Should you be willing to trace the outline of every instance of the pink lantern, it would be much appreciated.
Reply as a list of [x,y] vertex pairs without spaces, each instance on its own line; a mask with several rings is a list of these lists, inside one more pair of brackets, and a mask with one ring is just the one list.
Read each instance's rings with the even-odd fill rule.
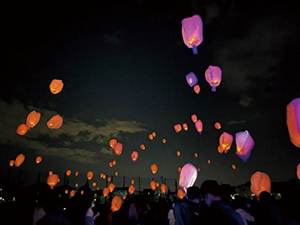
[[182,128],[181,124],[176,124],[175,126],[174,124],[174,129],[176,133],[179,133],[182,129]]
[[138,158],[138,152],[137,151],[133,151],[131,154],[131,158],[134,163],[136,163],[136,162]]
[[196,123],[198,119],[196,114],[194,114],[191,116],[191,120],[195,123]]
[[185,123],[183,123],[182,126],[185,131],[189,130],[188,129],[188,125]]
[[179,177],[179,186],[186,190],[189,187],[193,186],[197,178],[197,173],[198,173],[196,168],[193,164],[189,163],[186,163],[182,168]]
[[119,142],[115,145],[114,149],[114,153],[117,155],[121,155],[123,150],[123,144]]
[[205,76],[206,80],[210,85],[213,88],[211,89],[214,93],[216,91],[216,87],[220,85],[222,78],[222,72],[220,68],[221,67],[215,66],[211,66],[211,64],[205,72]]
[[289,135],[291,141],[296,147],[300,148],[300,98],[295,98],[297,99],[293,99],[287,106],[287,110],[286,111],[287,115],[287,119],[286,119]]
[[250,179],[251,184],[250,188],[251,192],[255,194],[258,198],[259,194],[263,191],[266,191],[270,193],[271,189],[271,181],[269,177],[266,173],[258,171],[251,176],[251,181]]
[[201,120],[197,120],[195,124],[195,127],[198,133],[201,135],[203,128],[203,124]]
[[296,171],[298,179],[300,180],[300,162],[297,166],[297,173]]
[[219,145],[220,145],[218,149],[219,153],[223,153],[225,151],[226,154],[231,147],[233,140],[233,136],[230,134],[226,132],[224,132],[220,135],[219,140]]
[[247,130],[243,132],[238,132],[235,134],[236,150],[236,155],[244,161],[244,162],[248,160],[248,159],[251,155],[251,152],[254,146],[254,141],[249,132]]
[[220,122],[216,122],[214,125],[214,127],[218,130],[222,129],[221,128],[221,126]]
[[189,86],[191,87],[195,86],[198,82],[198,79],[196,75],[192,72],[188,73],[186,76],[186,80]]
[[183,40],[187,47],[193,49],[193,54],[198,54],[197,47],[198,46],[202,43],[203,39],[203,25],[201,17],[198,15],[194,15],[194,16],[182,19],[182,34]]
[[198,84],[193,87],[195,93],[198,94],[200,93],[200,86]]

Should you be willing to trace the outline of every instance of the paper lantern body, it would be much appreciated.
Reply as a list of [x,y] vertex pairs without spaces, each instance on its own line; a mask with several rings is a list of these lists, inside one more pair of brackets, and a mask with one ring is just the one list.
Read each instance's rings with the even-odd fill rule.
[[167,190],[167,188],[166,184],[162,184],[161,187],[161,193],[165,194]]
[[247,130],[242,132],[237,132],[235,135],[236,151],[236,155],[245,162],[246,162],[251,155],[252,150],[254,146],[254,141],[249,132]]
[[92,179],[94,175],[92,171],[88,171],[86,177],[87,175],[87,179],[90,180]]
[[195,54],[199,53],[197,51],[197,46],[198,46],[202,43],[203,39],[203,25],[201,17],[198,15],[194,15],[194,16],[186,18],[185,17],[182,21],[182,30],[181,28],[183,40],[186,46],[193,49],[193,53]]
[[42,157],[41,156],[37,156],[35,162],[38,164],[42,162]]
[[148,138],[151,140],[153,140],[154,139],[153,134],[149,134]]
[[64,84],[63,84],[62,80],[57,79],[53,79],[52,82],[51,82],[49,87],[52,94],[57,94],[61,92],[63,88]]
[[174,129],[176,133],[179,133],[182,129],[182,128],[181,124],[176,124],[175,126],[174,124]]
[[123,144],[119,142],[115,145],[114,149],[114,153],[117,155],[121,155],[123,150]]
[[195,93],[198,94],[200,93],[200,87],[197,83],[193,88]]
[[108,187],[109,191],[112,192],[114,191],[115,187],[116,186],[112,183],[110,183]]
[[107,197],[110,191],[108,187],[107,187],[103,189],[103,196],[106,197]]
[[154,174],[156,174],[158,170],[158,166],[156,164],[152,164],[151,167],[151,172]]
[[266,173],[258,171],[251,176],[251,181],[250,179],[251,184],[250,188],[251,192],[255,194],[258,198],[259,194],[263,191],[266,191],[270,193],[271,191],[271,181],[269,177]]
[[33,111],[27,116],[26,125],[31,128],[32,128],[37,125],[37,124],[40,120],[41,114],[39,112]]
[[48,128],[53,129],[58,129],[62,126],[63,122],[63,118],[60,115],[56,115],[52,117],[47,123]]
[[223,152],[227,153],[231,147],[233,140],[233,136],[230,134],[226,132],[224,132],[220,135],[219,140],[220,148],[218,148],[219,153],[223,153]]
[[186,80],[189,86],[191,87],[195,86],[198,82],[198,79],[196,75],[192,72],[188,73],[186,76]]
[[69,176],[71,175],[72,171],[70,169],[66,171],[66,175]]
[[217,121],[214,125],[214,127],[218,130],[222,129],[221,128],[221,124],[218,122]]
[[296,173],[297,173],[297,177],[300,181],[300,162],[297,166]]
[[9,165],[10,167],[14,166],[15,162],[14,160],[10,160]]
[[113,212],[117,211],[121,208],[122,204],[122,199],[118,196],[114,196],[114,197],[111,203],[111,211]]
[[74,197],[76,192],[75,190],[71,190],[69,197],[70,195],[70,197]]
[[183,199],[181,198],[185,197],[185,193],[181,188],[177,190],[177,196],[179,199]]
[[300,98],[297,98],[293,100],[287,105],[286,113],[287,115],[286,121],[288,129],[289,135],[291,141],[296,147],[300,148]]
[[176,151],[178,152],[176,153],[178,157],[182,154],[181,153],[180,151]]
[[198,119],[196,114],[193,114],[191,117],[191,120],[194,122],[192,123],[196,123]]
[[17,129],[16,131],[18,135],[22,135],[21,136],[26,134],[28,132],[29,128],[26,124],[20,124]]
[[221,67],[215,66],[211,66],[211,64],[205,72],[205,76],[206,80],[210,85],[212,87],[212,91],[214,92],[216,91],[216,87],[220,85],[222,78],[222,72],[220,68]]
[[109,146],[113,149],[114,149],[118,142],[117,143],[117,139],[113,138],[114,139],[110,139],[109,144]]
[[134,193],[135,189],[134,185],[130,185],[128,189],[128,193],[131,195]]
[[197,170],[195,166],[190,163],[186,163],[182,168],[179,177],[179,186],[183,188],[187,188],[193,186],[197,178]]
[[203,128],[203,124],[201,120],[197,120],[195,124],[196,131],[200,134],[202,133]]
[[150,186],[153,191],[156,189],[156,183],[153,179],[150,183]]
[[14,164],[15,162],[15,167],[18,167],[22,165],[25,159],[25,155],[21,153],[16,157]]
[[59,176],[56,174],[52,174],[50,175],[49,175],[47,179],[47,183],[50,187],[50,189],[54,189],[54,188],[59,181]]
[[143,144],[141,144],[140,147],[141,150],[145,150],[146,148],[147,147]]
[[137,151],[133,151],[131,154],[131,158],[134,163],[136,163],[137,159],[138,159],[138,155],[139,155]]
[[188,129],[188,125],[185,123],[183,123],[182,126],[185,131],[189,130]]

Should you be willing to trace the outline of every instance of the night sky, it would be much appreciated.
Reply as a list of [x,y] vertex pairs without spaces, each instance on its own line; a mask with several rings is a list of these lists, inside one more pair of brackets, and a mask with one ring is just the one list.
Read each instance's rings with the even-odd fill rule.
[[[205,179],[215,179],[220,183],[236,185],[248,182],[255,171],[265,171],[273,181],[285,181],[296,178],[296,167],[300,160],[300,150],[290,142],[286,122],[286,105],[295,98],[300,97],[299,56],[299,30],[300,16],[295,5],[281,5],[271,4],[247,5],[240,1],[185,1],[181,3],[157,4],[152,1],[137,1],[122,1],[78,11],[43,8],[35,10],[29,6],[7,8],[4,29],[5,71],[2,75],[2,84],[0,100],[0,168],[2,181],[9,173],[11,181],[22,170],[22,183],[29,184],[36,182],[38,170],[42,173],[41,182],[46,179],[48,170],[52,170],[63,178],[65,171],[70,168],[73,172],[70,185],[78,181],[80,185],[85,183],[85,173],[91,169],[95,175],[94,180],[103,188],[104,182],[98,177],[101,172],[111,175],[118,170],[120,181],[122,176],[147,179],[153,178],[160,182],[161,177],[178,179],[177,167],[189,162],[200,168],[196,185],[200,185]],[[251,156],[246,163],[235,155],[236,147],[234,142],[229,153],[220,155],[217,151],[219,136],[225,131],[233,135],[247,129],[256,142]],[[198,48],[198,55],[193,55],[192,50],[184,45],[181,34],[181,19],[199,14],[203,21],[203,42]],[[204,74],[209,65],[219,66],[223,73],[222,82],[214,94],[205,79]],[[18,125],[25,122],[27,116],[34,109],[42,114],[40,123],[24,136],[16,135]],[[201,91],[198,96],[187,83],[184,76],[193,71],[198,77]],[[49,130],[45,123],[55,114],[60,114],[64,119],[63,126],[57,130]],[[121,156],[115,156],[107,143],[112,137],[123,143],[124,148]],[[63,79],[64,87],[61,93],[54,95],[49,91],[49,84],[54,79]],[[7,164],[20,153],[25,153],[26,159],[20,168],[12,168]],[[196,113],[203,123],[203,135],[197,134],[190,116]],[[190,129],[176,134],[173,125],[186,122]],[[130,154],[135,149],[140,155],[136,165],[131,161]],[[152,175],[149,167],[153,162],[159,166],[158,174]],[[40,154],[43,158],[42,164],[37,165],[34,160]],[[222,130],[216,130],[213,125],[218,120],[222,125]],[[154,131],[158,134],[152,142],[147,135]],[[112,169],[107,164],[114,159],[118,162]],[[138,149],[141,143],[146,145],[146,151]],[[75,179],[74,171],[79,171],[80,177]],[[180,158],[175,154],[178,150],[182,151]],[[167,138],[167,144],[162,143],[163,138]],[[232,164],[237,166],[236,171],[231,168]],[[199,154],[198,158],[193,157],[195,152]],[[207,164],[209,158],[212,164]]]

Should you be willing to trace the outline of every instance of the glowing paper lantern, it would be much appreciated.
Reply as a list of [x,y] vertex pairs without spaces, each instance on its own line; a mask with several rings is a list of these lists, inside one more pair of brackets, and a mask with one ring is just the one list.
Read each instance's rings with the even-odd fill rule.
[[96,183],[95,180],[92,184],[93,187],[96,187]]
[[117,170],[114,174],[116,175],[114,176],[118,176],[119,174]]
[[188,129],[188,125],[185,123],[183,123],[182,126],[185,131],[189,130]]
[[296,171],[298,179],[300,180],[300,162],[297,166],[297,171],[296,169],[297,173]]
[[50,175],[54,174],[53,173],[53,171],[51,170],[47,173]]
[[109,162],[109,167],[113,168],[111,167],[113,167],[113,163],[111,162]]
[[176,133],[179,133],[182,129],[182,128],[181,124],[176,124],[175,126],[174,124],[174,129]]
[[192,123],[196,123],[198,119],[196,114],[192,114],[194,115],[191,115],[191,120],[194,122]]
[[156,136],[156,132],[152,132],[152,135],[154,139]]
[[37,156],[35,161],[36,163],[37,164],[38,164],[42,162],[42,157],[41,156]]
[[178,173],[180,173],[182,169],[183,168],[179,167],[177,169]]
[[198,84],[193,87],[195,93],[198,94],[200,93],[200,86]]
[[121,155],[123,150],[123,144],[119,142],[115,145],[114,149],[114,153],[117,155]]
[[137,151],[133,151],[131,154],[131,158],[134,163],[136,163],[136,162],[138,158],[138,152]]
[[47,183],[50,187],[50,189],[54,189],[54,188],[59,181],[59,176],[56,174],[52,174],[50,175],[49,175],[47,179]]
[[15,167],[17,167],[21,166],[25,159],[25,155],[21,153],[16,157],[14,164],[15,164]]
[[140,147],[141,150],[145,150],[146,148],[147,147],[143,144],[141,144]]
[[14,166],[15,162],[14,160],[10,160],[9,165],[10,167]]
[[113,138],[114,139],[110,139],[109,144],[109,146],[113,149],[114,149],[118,142],[117,143],[117,139]]
[[176,153],[178,157],[182,154],[181,153],[180,151],[176,151],[178,152]]
[[251,152],[254,146],[254,141],[249,132],[247,130],[243,132],[237,132],[235,136],[236,150],[236,155],[245,162],[245,160],[246,162],[251,155]]
[[196,131],[201,135],[203,128],[203,124],[201,120],[197,120],[195,124]]
[[113,192],[114,188],[115,190],[115,185],[112,183],[110,183],[108,187],[109,191],[112,192]]
[[235,164],[231,164],[233,165],[231,166],[233,170],[236,170],[236,165]]
[[64,84],[63,84],[62,80],[57,79],[53,79],[52,82],[51,82],[49,87],[52,94],[57,94],[61,92],[63,88]]
[[109,188],[108,189],[107,187],[103,189],[103,196],[106,197],[107,197],[110,191]]
[[251,176],[251,181],[250,179],[251,184],[250,188],[251,192],[255,194],[258,198],[259,194],[263,191],[266,191],[270,193],[271,189],[271,181],[269,177],[266,173],[258,171]]
[[152,134],[149,134],[148,138],[151,140],[153,140],[153,138],[154,138]]
[[183,40],[186,46],[193,49],[193,54],[198,54],[197,47],[198,46],[202,43],[203,39],[203,25],[201,17],[199,15],[195,15],[191,17],[184,18],[181,23],[182,23],[182,30],[181,28]]
[[222,72],[220,68],[221,67],[215,66],[211,66],[211,64],[205,72],[205,76],[206,80],[210,85],[213,88],[211,89],[214,93],[216,91],[216,87],[220,85],[222,78]]
[[179,177],[179,186],[183,188],[187,188],[193,186],[197,178],[197,170],[195,166],[190,163],[186,163],[182,168]]
[[47,126],[51,129],[58,129],[62,126],[63,122],[63,118],[59,115],[57,115],[53,116],[47,123]]
[[66,171],[66,175],[69,176],[71,175],[71,170],[70,169]]
[[156,183],[153,179],[150,183],[150,186],[153,191],[156,189]]
[[86,177],[87,175],[87,179],[90,180],[92,179],[94,175],[92,171],[88,171]]
[[211,164],[211,160],[209,158],[207,161],[208,164]]
[[79,172],[77,170],[75,173],[76,178],[79,174]]
[[114,196],[114,197],[111,203],[111,211],[113,212],[117,211],[121,208],[122,204],[122,199],[118,196]]
[[167,188],[166,184],[162,184],[161,187],[161,193],[165,194],[167,190]]
[[115,166],[117,162],[115,161],[117,160],[113,160],[112,162],[113,166]]
[[291,141],[296,147],[300,148],[300,98],[295,98],[297,99],[293,99],[287,106],[286,112],[287,116],[286,121],[288,129],[289,135]]
[[74,197],[76,192],[75,190],[71,190],[69,197],[70,195],[70,197]]
[[37,124],[40,120],[41,114],[35,111],[33,111],[27,116],[26,125],[31,128],[32,128],[37,125]]
[[167,142],[166,138],[163,138],[162,140],[162,144],[163,142],[164,144]]
[[183,188],[182,190],[181,188],[177,190],[177,196],[179,199],[183,199],[181,198],[185,197],[185,191],[184,193]]
[[219,153],[223,153],[223,152],[227,153],[231,147],[233,140],[233,136],[230,134],[226,132],[224,132],[220,135],[219,140],[219,144],[218,151]]
[[221,124],[218,122],[217,121],[214,125],[214,127],[218,130],[222,129],[221,128]]
[[133,185],[134,185],[135,181],[133,179],[129,182]]
[[194,157],[197,158],[199,156],[197,152],[195,154],[194,152]]
[[156,174],[158,170],[158,166],[156,164],[152,164],[151,166],[151,170],[153,174]]
[[192,72],[188,73],[185,77],[186,77],[186,80],[189,86],[191,87],[195,86],[198,82],[198,79],[196,75]]
[[135,188],[134,185],[130,185],[128,189],[128,193],[131,195],[135,192]]
[[21,136],[26,134],[28,132],[29,128],[26,124],[20,124],[17,129],[16,131],[18,135],[22,135]]

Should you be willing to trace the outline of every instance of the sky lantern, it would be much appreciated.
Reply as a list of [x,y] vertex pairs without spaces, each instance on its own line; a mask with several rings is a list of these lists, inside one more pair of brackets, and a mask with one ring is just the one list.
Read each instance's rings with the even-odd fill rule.
[[76,178],[79,174],[79,172],[77,170],[75,173]]
[[156,183],[153,179],[150,183],[150,186],[153,191],[156,189]]
[[156,164],[152,164],[151,166],[151,170],[153,174],[156,174],[158,170],[158,166]]
[[110,182],[112,178],[109,176],[107,178],[108,183],[109,182]]
[[143,144],[141,144],[140,147],[141,150],[145,150],[146,148],[147,147]]
[[212,88],[212,92],[216,92],[216,87],[220,85],[222,78],[222,72],[220,68],[221,67],[215,66],[211,66],[211,64],[205,72],[205,76],[206,80],[210,85]]
[[153,134],[149,134],[148,138],[151,140],[153,140],[154,136],[153,138]]
[[113,200],[112,198],[111,207],[111,211],[113,212],[117,211],[121,208],[122,204],[122,199],[118,196],[114,196]]
[[76,192],[75,190],[71,190],[70,195],[69,193],[69,197],[74,197]]
[[231,166],[233,170],[237,170],[235,169],[237,168],[235,164],[231,164],[233,165]]
[[103,196],[106,197],[107,197],[110,192],[109,188],[107,187],[106,186],[103,190]]
[[135,181],[133,179],[129,182],[133,185],[134,185]]
[[177,166],[177,170],[179,174],[180,173],[182,169],[183,168],[179,166],[178,168]]
[[300,181],[300,162],[297,166],[296,172],[297,176],[297,177]]
[[88,171],[86,177],[87,175],[87,179],[90,180],[92,179],[94,175],[92,171]]
[[16,157],[16,158],[14,162],[15,167],[17,167],[21,166],[25,159],[25,155],[21,153]]
[[214,127],[218,130],[222,129],[221,128],[221,126],[220,122],[215,122]]
[[92,184],[93,187],[97,187],[95,186],[97,185],[95,181],[93,181]]
[[109,191],[112,192],[113,192],[115,188],[115,184],[111,183],[110,183],[108,187]]
[[185,77],[186,77],[186,80],[189,86],[191,87],[195,86],[198,82],[198,79],[196,75],[192,72],[188,73]]
[[130,185],[128,189],[128,193],[131,195],[135,192],[135,188],[134,185]]
[[71,170],[69,168],[66,172],[66,175],[69,176],[71,175]]
[[10,168],[11,167],[14,166],[15,162],[14,160],[10,160],[9,163]]
[[153,138],[155,138],[157,134],[156,133],[155,131],[153,132],[152,133]]
[[189,130],[188,129],[188,125],[185,123],[183,123],[182,126],[185,131]]
[[195,16],[184,18],[181,23],[182,25],[182,29],[181,29],[183,40],[185,44],[188,48],[192,48],[193,52],[194,55],[198,54],[197,47],[198,46],[202,43],[203,39],[203,25],[202,20],[200,16],[196,14]]
[[196,131],[201,135],[203,128],[203,124],[201,120],[197,120],[195,124]]
[[117,162],[118,161],[114,160],[112,162],[113,166],[115,166]]
[[109,146],[113,149],[114,149],[118,142],[117,143],[117,139],[113,138],[109,140]]
[[193,88],[194,92],[197,94],[201,93],[200,92],[200,88],[199,84],[196,84]]
[[41,113],[34,111],[32,111],[32,112],[28,114],[26,122],[26,125],[31,128],[32,128],[37,125],[38,122],[40,121]]
[[161,193],[165,194],[167,190],[167,188],[166,184],[162,184],[160,188],[161,188]]
[[177,190],[177,196],[179,199],[183,199],[181,198],[185,197],[185,193],[182,188],[181,188]]
[[113,167],[113,163],[111,162],[109,162],[109,167],[113,168],[111,167]]
[[288,129],[289,135],[291,141],[296,147],[300,148],[300,98],[295,98],[287,105],[286,112],[286,121]]
[[137,159],[138,159],[138,155],[139,155],[137,151],[133,151],[131,154],[131,158],[134,163],[136,163]]
[[119,172],[117,171],[115,171],[114,175],[117,176],[119,175]]
[[123,150],[123,144],[119,142],[115,145],[114,149],[114,153],[117,155],[121,155]]
[[181,154],[182,153],[178,150],[176,154],[177,154],[178,158]]
[[179,177],[179,185],[180,187],[185,189],[185,190],[189,187],[193,186],[197,178],[197,174],[198,174],[196,167],[192,164],[190,163],[186,163],[182,168]]
[[51,171],[50,169],[48,172],[49,175],[52,175],[53,173],[52,169]]
[[162,141],[163,145],[164,144],[167,142],[166,138],[163,138]]
[[36,164],[38,164],[42,162],[42,157],[41,156],[37,156],[35,160]]
[[194,115],[191,115],[191,119],[193,123],[196,123],[198,119],[196,114],[192,114]]
[[207,162],[210,166],[211,163],[211,160],[209,159],[208,158]]
[[52,94],[57,94],[61,92],[63,88],[64,84],[63,84],[62,80],[58,79],[53,79],[52,82],[51,82],[49,87]]
[[196,151],[194,154],[195,159],[196,157],[197,159],[199,155]]
[[219,144],[218,151],[219,153],[223,153],[223,152],[227,153],[231,147],[233,140],[233,136],[230,134],[226,132],[224,132],[220,135],[219,140]]
[[176,124],[175,126],[174,124],[174,129],[176,133],[179,133],[182,129],[182,128],[181,124]]
[[20,124],[17,129],[17,131],[16,129],[17,134],[22,136],[26,134],[28,132],[29,128],[26,124]]
[[251,152],[254,146],[254,141],[249,132],[247,130],[242,132],[238,132],[235,134],[236,150],[236,155],[245,162],[246,162],[251,155]]
[[271,191],[271,181],[269,177],[266,173],[258,171],[252,175],[250,180],[251,184],[250,188],[251,192],[255,194],[258,198],[259,196],[259,195],[262,191],[266,191],[270,193]]
[[59,181],[59,176],[56,174],[53,174],[49,175],[47,179],[47,183],[50,187],[50,189],[54,189],[54,188],[57,184]]
[[47,123],[47,126],[51,129],[58,129],[62,126],[63,122],[63,118],[59,115],[57,115],[53,116]]

